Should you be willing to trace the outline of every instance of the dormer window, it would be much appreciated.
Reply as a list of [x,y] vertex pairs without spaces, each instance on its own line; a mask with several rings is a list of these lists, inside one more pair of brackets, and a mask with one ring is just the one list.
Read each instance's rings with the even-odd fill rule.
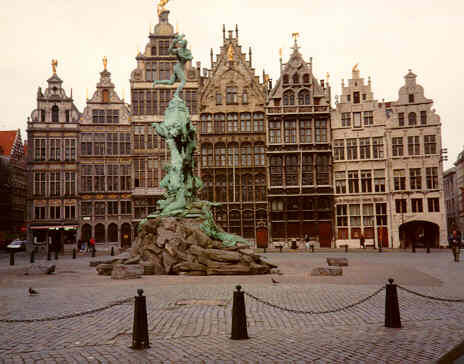
[[285,91],[283,95],[283,104],[284,106],[293,105],[295,104],[295,97],[293,92],[291,91]]
[[414,95],[415,94],[410,94],[409,93],[408,98],[409,103],[413,103],[415,102]]
[[152,56],[156,56],[156,47],[154,46],[152,47],[151,48],[151,54]]
[[353,103],[357,104],[360,103],[360,93],[358,91],[354,91],[356,92],[353,92]]
[[289,82],[289,77],[286,73],[283,77],[283,84],[288,84]]
[[222,94],[220,92],[216,92],[216,105],[222,105]]
[[293,76],[293,82],[294,84],[298,84],[299,82],[299,76],[296,72]]
[[303,83],[305,84],[309,84],[310,81],[309,74],[304,74],[303,77]]
[[303,90],[299,92],[298,97],[298,104],[301,105],[309,105],[310,103],[310,94],[308,90]]
[[65,113],[65,119],[68,124],[70,121],[70,110],[66,110]]
[[40,112],[41,118],[41,122],[45,122],[46,117],[46,113],[45,110],[41,109]]
[[107,103],[109,102],[109,92],[106,88],[104,91],[103,89],[102,96],[102,102]]
[[52,108],[52,122],[59,122],[59,109],[57,105],[54,105]]

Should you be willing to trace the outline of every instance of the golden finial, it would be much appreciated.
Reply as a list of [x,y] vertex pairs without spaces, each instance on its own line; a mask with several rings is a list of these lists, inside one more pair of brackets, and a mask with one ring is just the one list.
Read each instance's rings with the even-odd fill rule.
[[353,72],[358,72],[359,71],[358,67],[359,63],[356,63],[353,68],[352,71]]
[[328,82],[330,78],[330,74],[327,72],[326,76],[327,82]]
[[264,74],[264,80],[263,80],[265,84],[268,84],[270,79],[269,75],[268,74]]
[[280,58],[282,58],[282,54],[283,54],[282,48],[280,48],[279,51]]
[[294,32],[293,34],[292,32],[292,37],[294,38],[294,42],[296,43],[299,36],[299,33],[298,32]]
[[230,44],[228,49],[227,56],[228,54],[228,59],[229,61],[233,61],[234,57],[234,50],[232,44]]
[[180,22],[176,21],[176,33],[179,33],[179,23]]
[[108,60],[106,56],[104,56],[102,60],[103,62],[104,69],[105,71],[107,70],[107,66]]
[[125,90],[123,87],[122,92],[122,100],[126,99],[125,98]]
[[170,1],[168,0],[160,0],[157,6],[157,11],[159,16],[166,10],[165,7],[165,5]]
[[52,59],[52,62],[51,62],[53,74],[56,74],[56,69],[58,65],[58,61],[56,59]]
[[89,99],[88,94],[89,96],[88,89],[87,87],[86,92],[86,100],[88,100]]

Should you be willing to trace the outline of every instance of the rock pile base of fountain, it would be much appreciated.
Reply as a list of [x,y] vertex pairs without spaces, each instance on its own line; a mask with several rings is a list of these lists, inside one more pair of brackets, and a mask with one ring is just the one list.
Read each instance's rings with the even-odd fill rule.
[[[200,218],[188,218],[160,217],[147,220],[143,225],[129,254],[124,253],[109,261],[100,263],[116,265],[141,265],[141,271],[145,274],[165,275],[169,274],[178,275],[244,275],[269,274],[276,266],[264,260],[245,244],[240,242],[232,247],[224,247],[221,241],[212,239],[205,234],[200,227],[204,220]],[[109,268],[106,264],[102,269],[97,268],[98,273],[109,275]],[[113,272],[122,270],[118,268]]]

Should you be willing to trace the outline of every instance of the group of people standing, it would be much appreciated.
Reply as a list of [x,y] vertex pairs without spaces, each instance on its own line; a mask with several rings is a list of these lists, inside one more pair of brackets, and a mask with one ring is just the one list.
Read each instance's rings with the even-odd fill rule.
[[88,240],[85,240],[79,239],[78,244],[78,251],[82,253],[89,252],[91,252],[95,250],[95,240],[93,237]]

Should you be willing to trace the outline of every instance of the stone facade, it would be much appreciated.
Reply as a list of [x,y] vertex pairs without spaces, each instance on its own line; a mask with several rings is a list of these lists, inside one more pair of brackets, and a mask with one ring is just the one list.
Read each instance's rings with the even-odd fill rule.
[[255,228],[258,222],[267,222],[266,174],[265,167],[265,125],[264,108],[266,97],[266,90],[252,66],[252,53],[250,49],[247,57],[242,51],[238,38],[238,29],[227,33],[223,26],[223,44],[218,55],[213,60],[213,52],[211,48],[211,67],[203,77],[200,98],[201,111],[199,128],[201,177],[204,184],[201,198],[212,201],[221,202],[222,206],[216,209],[215,214],[216,221],[227,231],[251,239],[255,239]]
[[270,211],[271,236],[273,240],[287,240],[293,238],[301,238],[307,234],[312,238],[317,238],[321,246],[331,247],[332,241],[332,225],[333,191],[331,173],[332,161],[330,115],[330,86],[323,80],[319,81],[313,76],[312,59],[307,63],[301,55],[295,38],[293,52],[287,63],[281,63],[280,77],[275,86],[270,92],[266,110],[267,146],[267,155],[269,166],[267,176],[269,183],[268,207]]
[[337,244],[348,244],[354,247],[359,247],[359,239],[361,232],[366,237],[366,244],[374,243],[377,247],[380,241],[384,247],[407,247],[413,244],[435,247],[446,245],[446,230],[441,147],[441,125],[439,117],[432,108],[433,101],[425,98],[422,86],[416,84],[416,75],[410,71],[405,77],[405,85],[399,89],[399,99],[394,102],[385,102],[379,103],[373,99],[370,79],[366,85],[358,71],[355,67],[347,88],[342,83],[342,94],[334,113],[333,136],[334,160],[334,180],[336,187],[336,216]]
[[352,247],[359,247],[361,234],[365,236],[366,244],[376,243],[381,239],[383,246],[388,246],[387,213],[389,206],[387,191],[386,187],[388,178],[387,155],[385,151],[386,139],[385,129],[387,118],[391,113],[384,102],[380,104],[374,99],[370,77],[366,83],[365,79],[360,77],[360,72],[355,65],[347,85],[342,80],[342,92],[337,100],[335,109],[332,113],[333,176],[333,181],[335,186],[336,242],[337,246],[347,244]]
[[[173,26],[168,21],[169,11],[166,10],[159,15],[159,22],[154,28],[150,30],[149,39],[143,51],[136,55],[137,67],[132,71],[130,79],[131,91],[131,138],[132,142],[133,186],[132,195],[134,206],[133,224],[134,228],[142,219],[155,210],[157,201],[162,197],[164,190],[159,188],[159,184],[165,173],[164,167],[171,159],[163,138],[157,135],[151,124],[163,121],[166,108],[178,85],[158,85],[153,89],[153,81],[170,79],[173,75],[173,67],[177,61],[177,57],[167,52],[175,34]],[[199,101],[198,91],[200,75],[200,64],[194,69],[190,62],[186,66],[186,72],[187,82],[181,95],[190,111],[192,121],[194,125],[198,125]],[[198,173],[198,163],[196,163]]]
[[130,110],[124,100],[119,97],[111,80],[111,74],[106,68],[106,63],[105,68],[100,74],[100,80],[92,97],[88,100],[80,121],[79,144],[79,175],[78,188],[81,200],[79,218],[80,238],[87,241],[93,236],[97,243],[104,242],[120,242],[122,246],[129,246],[132,239],[132,174]]
[[63,81],[55,73],[47,80],[48,86],[44,93],[39,86],[37,94],[37,107],[32,113],[27,126],[28,143],[27,166],[27,183],[30,188],[27,201],[28,231],[28,239],[40,242],[50,242],[58,246],[75,239],[79,224],[78,218],[79,196],[77,188],[78,166],[79,155],[78,151],[79,125],[80,113],[73,102],[72,96],[67,96],[62,86]]
[[455,211],[457,216],[456,219],[456,226],[461,232],[464,231],[464,152],[461,152],[458,156],[456,161],[454,164],[456,170],[455,177]]
[[443,174],[441,124],[440,118],[433,108],[433,100],[425,98],[423,87],[416,83],[417,76],[409,70],[405,77],[405,84],[399,90],[399,99],[392,103],[393,115],[387,122],[387,134],[389,161],[387,171],[393,174],[389,177],[391,196],[391,243],[393,247],[410,246],[414,241],[423,244],[428,243],[435,247],[447,245],[446,210],[443,189]]

